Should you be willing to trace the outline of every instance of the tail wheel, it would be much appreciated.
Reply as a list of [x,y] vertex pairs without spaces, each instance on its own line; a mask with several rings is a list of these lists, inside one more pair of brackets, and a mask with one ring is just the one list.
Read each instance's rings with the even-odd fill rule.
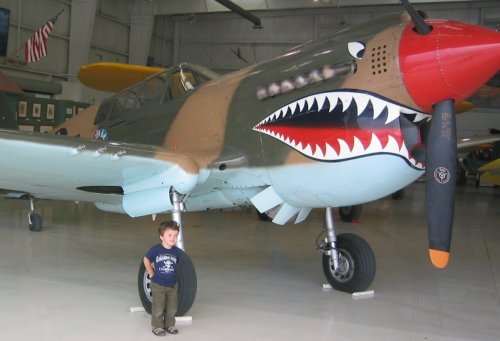
[[[194,266],[189,256],[181,250],[181,254],[177,268],[177,278],[179,286],[179,304],[176,316],[181,316],[187,313],[193,304],[196,296],[197,288],[197,278]],[[151,313],[152,307],[152,296],[150,287],[151,281],[149,278],[143,262],[141,262],[138,274],[138,289],[140,298],[143,306],[148,313]]]
[[376,263],[374,254],[368,243],[362,238],[353,234],[346,233],[337,236],[337,249],[339,253],[339,268],[335,270],[331,256],[324,254],[322,261],[324,274],[332,288],[349,293],[366,290],[371,284],[375,276],[376,268]]
[[29,227],[31,231],[35,231],[38,232],[42,230],[43,226],[43,224],[41,216],[39,214],[32,212],[29,215]]

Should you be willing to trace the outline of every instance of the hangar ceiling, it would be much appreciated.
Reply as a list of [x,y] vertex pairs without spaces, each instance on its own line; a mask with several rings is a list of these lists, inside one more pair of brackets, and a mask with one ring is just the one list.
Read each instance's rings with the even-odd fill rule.
[[[376,5],[395,5],[401,2],[398,0],[231,0],[236,4],[246,10],[252,11],[265,10],[276,10],[299,9],[310,8],[333,7],[373,6]],[[210,12],[222,12],[230,10],[213,0],[135,0],[141,2],[146,5],[153,4],[155,15],[173,15]],[[426,0],[412,0],[411,4],[428,3],[465,2],[477,2],[482,0],[436,0],[432,1]]]

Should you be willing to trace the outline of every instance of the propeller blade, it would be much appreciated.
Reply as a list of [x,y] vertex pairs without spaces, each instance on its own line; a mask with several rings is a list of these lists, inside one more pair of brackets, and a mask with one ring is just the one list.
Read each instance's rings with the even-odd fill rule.
[[457,151],[456,120],[453,100],[446,100],[435,104],[429,132],[426,157],[426,196],[429,248],[431,262],[438,268],[444,268],[448,264],[453,220],[457,162]]

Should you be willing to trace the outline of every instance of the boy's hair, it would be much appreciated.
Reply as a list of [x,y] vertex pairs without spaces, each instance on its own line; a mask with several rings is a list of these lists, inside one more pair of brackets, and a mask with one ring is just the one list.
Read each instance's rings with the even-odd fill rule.
[[181,230],[180,229],[179,225],[176,221],[170,220],[168,221],[163,221],[160,225],[158,229],[159,234],[162,236],[167,229],[171,229],[177,231]]

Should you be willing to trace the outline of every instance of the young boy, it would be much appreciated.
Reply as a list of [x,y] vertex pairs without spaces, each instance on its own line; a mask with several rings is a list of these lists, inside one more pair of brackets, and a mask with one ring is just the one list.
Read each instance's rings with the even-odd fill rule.
[[160,224],[159,231],[161,243],[152,246],[146,254],[143,260],[145,266],[151,280],[151,288],[153,300],[152,305],[152,320],[151,318],[152,332],[158,336],[165,336],[165,331],[171,334],[179,334],[175,326],[175,315],[177,311],[178,303],[178,284],[176,278],[176,269],[180,254],[179,249],[175,246],[179,232],[179,226],[177,222],[173,221],[165,221]]

